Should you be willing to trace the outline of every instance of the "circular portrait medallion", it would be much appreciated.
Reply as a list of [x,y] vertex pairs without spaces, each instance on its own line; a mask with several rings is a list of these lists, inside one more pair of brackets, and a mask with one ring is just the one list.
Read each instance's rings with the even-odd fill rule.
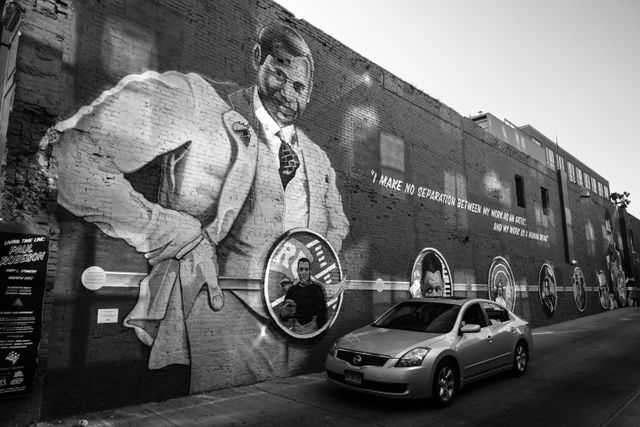
[[546,263],[541,266],[538,283],[539,289],[539,295],[542,306],[545,313],[550,316],[554,313],[557,305],[557,288],[555,276],[553,268],[550,264]]
[[575,267],[572,277],[572,281],[573,293],[576,306],[579,312],[583,312],[586,308],[587,300],[587,295],[586,288],[585,279],[584,275],[582,271],[579,267]]
[[606,257],[607,267],[609,269],[613,292],[619,306],[626,306],[626,276],[622,266],[622,255],[615,245],[609,244],[608,252]]
[[489,299],[490,299],[502,305],[511,311],[514,311],[516,299],[515,280],[511,268],[507,260],[500,256],[498,256],[493,259],[489,269],[488,282],[488,289]]
[[337,254],[328,242],[320,235],[308,229],[294,229],[281,236],[270,252],[264,278],[264,296],[268,311],[279,327],[290,336],[297,338],[311,338],[320,334],[331,326],[338,315],[343,299],[343,292],[346,286]]
[[627,302],[626,293],[626,286],[627,280],[624,272],[621,268],[617,274],[615,278],[614,284],[615,284],[614,290],[617,300],[619,306],[622,307],[626,306]]
[[443,255],[437,250],[433,248],[425,248],[420,253],[415,260],[412,271],[409,291],[412,297],[453,296],[453,289],[451,271]]
[[598,291],[600,303],[603,309],[608,309],[610,302],[610,295],[609,288],[606,277],[605,273],[601,270],[596,273],[597,280],[598,284]]

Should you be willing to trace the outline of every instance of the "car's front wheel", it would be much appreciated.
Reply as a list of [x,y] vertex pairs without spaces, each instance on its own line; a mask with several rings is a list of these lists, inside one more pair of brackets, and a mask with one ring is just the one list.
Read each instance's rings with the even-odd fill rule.
[[527,346],[523,341],[519,341],[516,346],[514,353],[513,365],[512,370],[513,374],[517,376],[522,376],[526,371],[528,364],[529,358]]
[[450,405],[456,392],[457,388],[456,383],[457,383],[455,366],[449,360],[443,360],[438,364],[434,374],[432,397],[435,404],[439,407],[445,407]]

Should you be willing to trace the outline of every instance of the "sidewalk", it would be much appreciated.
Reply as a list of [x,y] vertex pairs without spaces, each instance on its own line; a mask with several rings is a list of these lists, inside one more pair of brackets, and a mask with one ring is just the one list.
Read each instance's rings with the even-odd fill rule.
[[[305,419],[291,419],[290,415],[292,407],[309,406],[296,399],[296,396],[314,394],[322,395],[325,391],[324,387],[328,387],[323,372],[264,382],[248,386],[225,389],[196,395],[93,413],[49,422],[38,423],[37,427],[68,427],[83,426],[96,427],[129,426],[241,426],[282,424],[283,420],[287,420],[286,426],[305,425]],[[342,425],[351,420],[347,418],[340,420],[337,414],[327,417],[330,410],[324,406],[320,396],[315,407],[310,406],[304,411],[305,417],[316,418],[326,418],[327,423]]]
[[[213,391],[208,393],[98,412],[47,422],[37,423],[38,427],[65,427],[86,426],[93,427],[138,426],[264,426],[275,425],[289,427],[303,425],[314,425],[349,426],[366,425],[349,408],[349,402],[344,402],[344,407],[336,407],[335,401],[339,392],[327,383],[323,372],[264,382],[253,385]],[[634,307],[605,312],[535,329],[534,334],[543,337],[573,328],[584,329],[594,328],[601,322],[618,322],[631,315],[636,318],[639,309]],[[601,427],[637,426],[640,418],[640,388],[603,423]]]

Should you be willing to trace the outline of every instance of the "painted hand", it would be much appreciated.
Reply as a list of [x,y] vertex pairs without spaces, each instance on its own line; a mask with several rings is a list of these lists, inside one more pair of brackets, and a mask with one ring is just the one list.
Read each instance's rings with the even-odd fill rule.
[[164,260],[173,258],[180,259],[196,247],[203,239],[200,222],[194,218],[186,214],[178,212],[166,211],[179,215],[177,218],[170,218],[166,217],[160,218],[159,224],[163,224],[162,230],[158,230],[149,237],[159,243],[159,247],[155,245],[154,249],[146,252],[144,256],[149,262],[153,266]]
[[207,239],[200,239],[196,246],[183,256],[179,261],[180,269],[180,280],[182,289],[183,301],[183,305],[186,315],[203,286],[207,286],[209,304],[214,311],[220,310],[224,304],[224,297],[218,282],[218,271],[216,250],[212,243]]
[[179,238],[173,240],[163,247],[149,252],[144,255],[152,266],[153,266],[164,260],[173,258],[180,259],[186,254],[196,247],[203,239],[202,235],[200,235],[193,240],[186,242]]
[[281,312],[281,317],[286,318],[292,317],[295,314],[297,306],[295,302],[291,299],[287,299],[284,303]]

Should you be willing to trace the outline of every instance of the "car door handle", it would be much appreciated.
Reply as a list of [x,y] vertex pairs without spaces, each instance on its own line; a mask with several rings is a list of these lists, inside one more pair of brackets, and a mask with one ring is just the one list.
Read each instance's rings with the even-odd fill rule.
[[517,330],[517,328],[512,326],[510,329],[510,332],[516,332]]

